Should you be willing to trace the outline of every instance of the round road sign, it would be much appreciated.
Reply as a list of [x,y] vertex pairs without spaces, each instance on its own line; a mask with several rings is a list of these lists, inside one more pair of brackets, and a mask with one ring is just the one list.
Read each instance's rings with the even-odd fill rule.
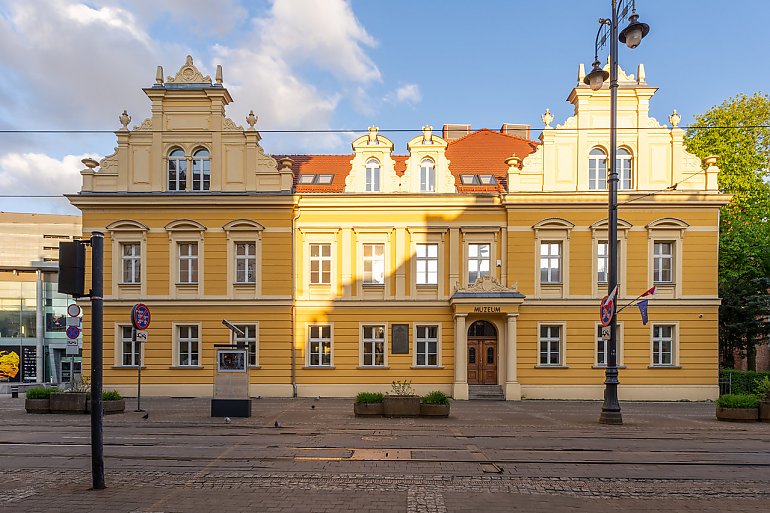
[[145,305],[141,303],[137,303],[132,307],[131,316],[131,321],[133,326],[138,330],[146,330],[150,324],[151,319],[150,312],[149,308]]
[[78,317],[81,313],[81,308],[76,304],[69,304],[67,308],[67,312],[68,316],[73,317]]
[[614,315],[615,307],[613,300],[608,300],[609,296],[605,296],[602,300],[600,307],[600,319],[603,326],[608,326],[611,322]]
[[77,326],[68,326],[66,329],[66,336],[70,339],[77,339],[81,332],[81,329]]

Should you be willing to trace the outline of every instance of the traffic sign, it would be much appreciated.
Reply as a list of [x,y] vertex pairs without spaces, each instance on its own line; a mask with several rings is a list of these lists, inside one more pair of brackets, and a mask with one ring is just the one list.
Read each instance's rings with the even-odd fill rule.
[[73,317],[78,317],[81,313],[81,309],[79,305],[75,304],[69,304],[67,308],[67,312],[68,316]]
[[131,316],[131,321],[133,326],[138,330],[145,330],[149,327],[151,319],[150,311],[148,307],[141,303],[137,303],[132,307]]
[[610,340],[611,336],[611,327],[609,326],[602,326],[602,332],[601,336],[602,340]]
[[600,307],[600,319],[603,326],[607,326],[611,324],[612,319],[614,315],[615,309],[614,301],[607,296],[605,296],[602,300]]
[[148,332],[146,331],[137,331],[136,334],[135,339],[136,337],[136,342],[142,343],[146,343],[148,339]]
[[79,345],[77,340],[69,339],[66,344],[66,356],[77,356],[79,353]]
[[78,338],[81,332],[81,329],[77,326],[68,326],[66,329],[66,334],[67,338],[73,340]]
[[66,319],[66,325],[69,326],[80,326],[81,324],[81,319],[80,317],[76,317],[68,316]]

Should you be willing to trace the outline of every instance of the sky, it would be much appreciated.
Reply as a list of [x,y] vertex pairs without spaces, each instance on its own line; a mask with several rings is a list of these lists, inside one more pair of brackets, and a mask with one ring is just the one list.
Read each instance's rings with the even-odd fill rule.
[[[141,89],[153,85],[158,64],[172,77],[191,54],[202,73],[213,77],[217,63],[223,66],[224,85],[234,98],[226,115],[243,126],[249,109],[258,116],[257,130],[342,130],[330,133],[263,133],[261,144],[267,153],[351,153],[351,141],[371,124],[395,142],[395,154],[406,154],[406,143],[424,124],[432,125],[438,134],[445,123],[471,124],[473,128],[499,129],[503,123],[529,124],[536,139],[546,107],[554,116],[554,125],[564,122],[574,110],[565,100],[576,83],[579,63],[591,70],[598,17],[610,17],[610,0],[480,0],[388,1],[345,0],[0,0],[0,177],[0,211],[79,214],[64,198],[32,198],[78,192],[82,157],[100,158],[111,153],[116,143],[114,133],[88,134],[68,132],[74,130],[118,130],[118,115],[126,108],[136,126],[150,115],[150,103]],[[647,83],[659,88],[650,105],[651,115],[665,125],[672,110],[677,109],[685,126],[701,113],[739,93],[770,92],[766,22],[770,15],[770,3],[745,0],[636,0],[640,21],[650,24],[650,35],[633,51],[621,45],[618,62],[627,73],[636,74],[639,62],[645,65]],[[413,133],[387,131],[413,128]]]

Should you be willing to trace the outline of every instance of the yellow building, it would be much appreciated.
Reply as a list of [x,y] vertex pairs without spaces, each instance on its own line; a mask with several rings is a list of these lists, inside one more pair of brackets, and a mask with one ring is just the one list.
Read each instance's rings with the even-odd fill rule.
[[[138,346],[130,341],[129,312],[138,300],[151,307],[153,318],[143,350],[142,391],[152,395],[210,396],[213,389],[214,345],[233,341],[223,318],[244,329],[249,348],[251,395],[350,396],[360,391],[389,390],[392,380],[409,380],[419,393],[439,388],[460,399],[497,392],[507,398],[602,398],[606,354],[599,327],[598,303],[607,292],[607,206],[606,175],[609,133],[609,89],[593,92],[580,80],[569,96],[575,115],[553,128],[550,112],[542,116],[546,127],[539,142],[517,135],[528,130],[505,123],[500,130],[472,130],[466,125],[446,125],[440,137],[428,126],[407,143],[406,155],[394,154],[394,144],[375,127],[352,142],[352,154],[268,156],[262,151],[253,113],[245,130],[224,115],[230,98],[218,66],[214,81],[202,75],[189,57],[176,75],[165,79],[159,67],[155,85],[144,90],[152,102],[152,117],[129,129],[130,117],[124,112],[115,153],[84,168],[82,192],[69,198],[83,213],[83,232],[105,232],[105,386],[134,394]],[[636,78],[621,71],[618,96],[619,188],[619,305],[624,305],[655,284],[646,326],[634,306],[619,314],[620,399],[705,399],[717,396],[717,281],[719,209],[728,199],[717,191],[717,168],[686,152],[675,112],[669,128],[648,116],[649,101],[657,89],[646,83],[642,65]]]

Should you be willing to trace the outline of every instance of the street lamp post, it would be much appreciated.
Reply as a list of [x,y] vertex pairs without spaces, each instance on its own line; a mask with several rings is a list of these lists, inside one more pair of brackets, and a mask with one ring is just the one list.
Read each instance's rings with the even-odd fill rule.
[[[635,6],[635,0],[611,0],[612,14],[611,19],[601,19],[595,42],[595,57],[592,70],[583,80],[595,91],[601,88],[609,76],[610,82],[610,156],[608,166],[608,233],[609,261],[608,294],[612,294],[617,284],[617,191],[619,178],[616,166],[617,152],[617,100],[618,78],[618,41],[624,42],[629,48],[635,48],[640,44],[641,40],[649,31],[649,25],[638,22]],[[606,365],[604,401],[599,422],[605,424],[622,424],[621,410],[618,399],[617,334],[617,316],[613,310],[610,326],[610,336],[606,353],[607,357]],[[610,48],[609,73],[602,69],[598,57],[600,47],[607,43],[608,35]],[[618,34],[619,19],[624,19],[631,7],[632,14],[629,18],[629,25]]]

